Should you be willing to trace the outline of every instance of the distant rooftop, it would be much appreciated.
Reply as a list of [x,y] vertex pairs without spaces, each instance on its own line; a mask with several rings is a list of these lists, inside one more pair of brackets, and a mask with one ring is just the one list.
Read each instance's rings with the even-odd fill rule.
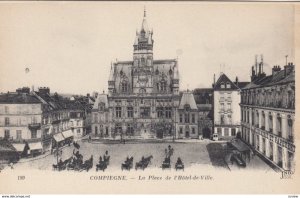
[[8,92],[0,95],[0,103],[3,104],[37,104],[42,102],[36,97],[32,95],[25,93]]

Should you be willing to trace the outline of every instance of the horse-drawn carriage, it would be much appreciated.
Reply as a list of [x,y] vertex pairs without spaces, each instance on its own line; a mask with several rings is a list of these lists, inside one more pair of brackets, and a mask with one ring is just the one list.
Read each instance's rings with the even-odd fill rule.
[[133,157],[129,158],[128,158],[128,156],[124,163],[123,162],[121,166],[122,172],[125,168],[125,170],[129,170],[130,172],[130,170],[133,166]]
[[72,157],[72,159],[67,165],[67,170],[71,170],[80,171],[85,170],[87,171],[93,167],[93,156],[89,157],[91,158],[83,162],[83,158],[81,154],[79,157]]
[[148,167],[148,166],[151,162],[152,157],[153,158],[152,154],[151,156],[144,158],[143,156],[142,159],[138,162],[136,162],[135,168],[136,170],[140,168],[141,169],[143,170]]
[[53,164],[53,166],[52,164],[53,170],[62,171],[60,170],[65,170],[68,164],[71,160],[73,158],[69,158],[63,161],[60,159],[60,160],[57,164]]
[[96,171],[100,170],[104,171],[107,167],[109,164],[110,156],[104,156],[104,157],[103,161],[101,157],[100,158],[99,162],[96,166]]
[[171,162],[170,157],[166,157],[163,162],[161,168],[162,166],[162,170],[169,168],[171,168]]
[[178,158],[176,163],[175,166],[176,171],[179,170],[184,170],[184,165],[181,159],[182,158]]
[[93,156],[91,156],[90,159],[86,160],[80,167],[82,171],[83,170],[89,171],[89,168],[90,170],[93,166]]

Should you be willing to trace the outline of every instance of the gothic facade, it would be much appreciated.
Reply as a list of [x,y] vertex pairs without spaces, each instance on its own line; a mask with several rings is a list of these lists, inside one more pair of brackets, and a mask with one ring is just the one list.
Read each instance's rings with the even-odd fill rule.
[[[140,31],[136,32],[136,36],[133,47],[133,58],[129,61],[117,61],[112,64],[108,84],[108,91],[106,107],[99,115],[103,114],[107,116],[107,121],[101,125],[105,128],[105,134],[110,137],[124,137],[128,138],[132,137],[137,138],[175,138],[175,121],[176,117],[175,113],[178,106],[180,97],[179,92],[179,79],[178,64],[176,59],[154,60],[153,55],[153,47],[154,43],[153,36],[153,32],[148,29],[146,18],[146,12],[145,12]],[[97,129],[93,128],[95,135]],[[96,110],[94,114],[100,111]]]
[[[272,74],[268,76],[263,72],[263,62],[256,64],[256,69],[252,68],[252,82],[241,91],[241,112],[242,138],[267,160],[272,163],[278,168],[286,170],[294,170],[294,151],[295,153],[294,136],[295,108],[295,66],[291,63],[287,64],[282,70],[279,66],[274,66],[272,70]],[[259,66],[259,70],[257,72],[257,66]]]

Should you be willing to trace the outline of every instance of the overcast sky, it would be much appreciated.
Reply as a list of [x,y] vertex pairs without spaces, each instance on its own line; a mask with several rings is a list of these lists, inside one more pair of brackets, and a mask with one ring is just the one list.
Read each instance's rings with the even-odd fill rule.
[[[267,3],[254,4],[204,3],[194,2],[186,3],[180,2],[176,3],[168,2],[159,3],[153,2],[129,2],[106,3],[100,2],[24,2],[6,3],[0,2],[0,92],[14,91],[18,87],[32,85],[36,88],[40,86],[49,86],[52,92],[83,94],[90,93],[94,91],[107,92],[107,83],[111,61],[120,60],[132,60],[133,46],[136,30],[141,28],[144,6],[146,6],[148,27],[153,28],[154,50],[154,59],[169,59],[178,57],[180,76],[180,89],[188,89],[211,87],[214,72],[218,78],[221,71],[225,73],[233,80],[237,75],[241,81],[250,81],[250,69],[254,62],[254,54],[264,54],[265,70],[268,74],[274,64],[283,65],[285,61],[285,55],[289,55],[288,60],[294,61],[293,39],[294,11],[291,5],[278,3],[274,4]],[[25,68],[30,68],[29,72],[25,73]],[[221,64],[226,66],[220,68]]]

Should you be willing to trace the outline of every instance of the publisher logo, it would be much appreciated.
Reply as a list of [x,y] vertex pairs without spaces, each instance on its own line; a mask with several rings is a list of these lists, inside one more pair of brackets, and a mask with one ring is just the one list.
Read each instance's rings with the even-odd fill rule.
[[292,179],[292,174],[293,176],[294,172],[290,170],[284,170],[286,171],[282,171],[281,178],[279,179]]

